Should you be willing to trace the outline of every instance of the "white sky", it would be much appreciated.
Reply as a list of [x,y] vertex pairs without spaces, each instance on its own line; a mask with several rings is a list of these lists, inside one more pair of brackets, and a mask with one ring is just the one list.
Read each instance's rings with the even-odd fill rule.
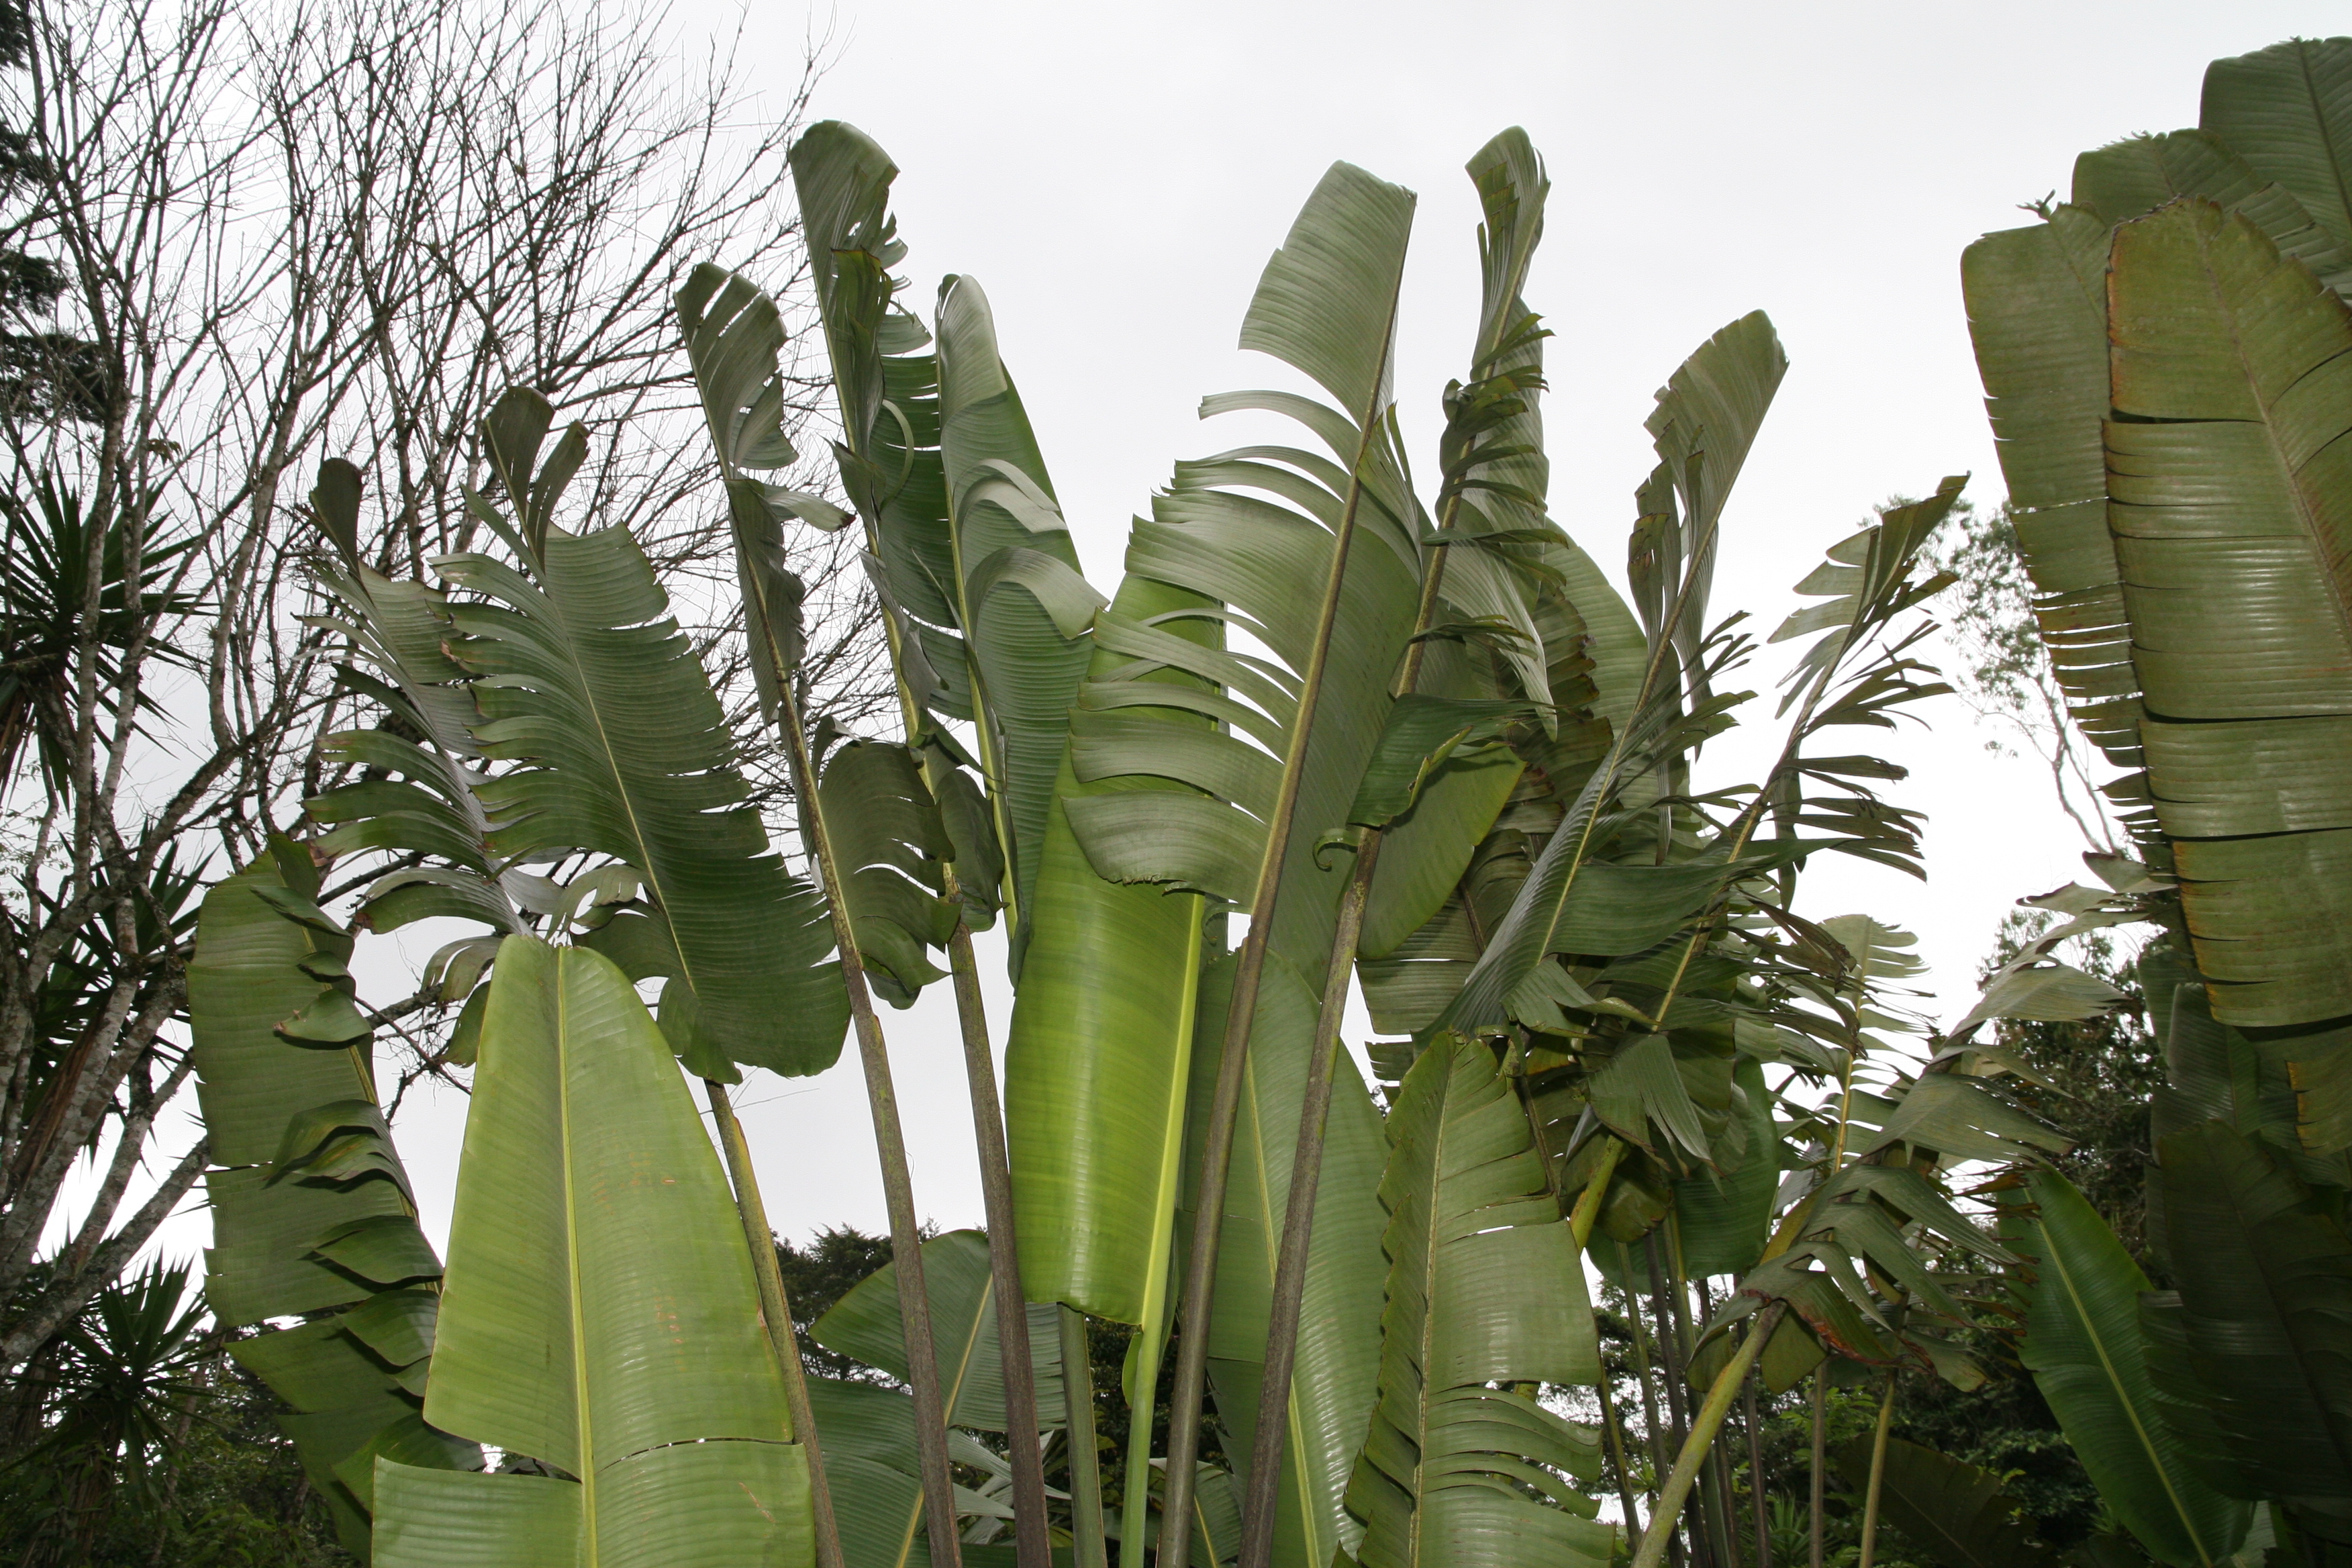
[[[1193,417],[1202,395],[1270,380],[1271,363],[1232,347],[1256,275],[1324,167],[1342,157],[1421,193],[1399,349],[1398,393],[1425,473],[1444,380],[1461,374],[1476,304],[1474,195],[1460,165],[1496,130],[1520,123],[1547,158],[1555,188],[1527,298],[1552,326],[1546,409],[1555,518],[1619,576],[1633,487],[1654,462],[1642,425],[1655,387],[1715,328],[1759,306],[1777,323],[1792,366],[1727,513],[1714,613],[1747,606],[1763,633],[1795,604],[1789,588],[1875,502],[1966,470],[1979,505],[2001,498],[1957,285],[1959,250],[1979,233],[2026,221],[2016,204],[2065,188],[2075,153],[2128,133],[2193,124],[2204,64],[2288,37],[2352,28],[2352,5],[2311,3],[1753,4],[1423,5],[1215,0],[1170,4],[845,2],[829,11],[769,3],[742,16],[742,46],[782,108],[812,38],[831,53],[814,112],[856,122],[892,152],[917,303],[947,270],[982,281],[1091,580],[1115,587],[1128,521],[1177,459],[1238,443]],[[1929,882],[1816,861],[1800,898],[1815,918],[1862,910],[1919,932],[1943,1018],[1958,1016],[2005,908],[2078,875],[2078,844],[2035,764],[1990,757],[1969,713],[1949,699],[1930,706],[1931,727],[1872,743],[1915,769],[1895,798],[1928,812]],[[772,1218],[789,1236],[831,1223],[885,1225],[855,1053],[816,1081],[754,1078],[741,1092]],[[941,984],[911,1012],[887,1016],[921,1212],[949,1225],[978,1223],[980,1205],[951,1005]],[[410,1104],[398,1131],[436,1243],[445,1230],[463,1106],[450,1096]],[[682,0],[669,16],[684,47],[736,27],[732,0]],[[203,1218],[174,1223],[166,1251],[202,1246]],[[1008,998],[997,984],[991,1020],[1001,1041]]]

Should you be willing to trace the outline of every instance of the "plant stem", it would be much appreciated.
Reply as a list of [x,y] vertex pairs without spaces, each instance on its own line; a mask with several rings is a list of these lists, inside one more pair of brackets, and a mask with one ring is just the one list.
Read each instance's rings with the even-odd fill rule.
[[1610,1182],[1626,1147],[1622,1140],[1611,1138],[1600,1155],[1570,1217],[1572,1231],[1580,1253],[1587,1247]]
[[1237,1568],[1268,1568],[1272,1558],[1277,1499],[1287,1434],[1291,1385],[1339,1037],[1368,894],[1380,851],[1381,835],[1367,833],[1339,910],[1302,1100],[1300,1120],[1268,1316],[1266,1352],[1242,1518]]
[[769,1223],[746,1140],[724,1084],[705,1079],[706,1094],[717,1125],[750,1249],[769,1335],[778,1359],[795,1437],[803,1446],[809,1471],[818,1568],[842,1568],[844,1559],[817,1428],[809,1398],[804,1370],[776,1254],[775,1237]]
[[1757,1377],[1752,1366],[1743,1391],[1744,1415],[1748,1451],[1751,1500],[1756,1543],[1758,1568],[1773,1568],[1773,1563],[1761,1436],[1756,1392]]
[[1605,1436],[1617,1474],[1618,1489],[1629,1541],[1638,1542],[1642,1532],[1640,1516],[1636,1509],[1622,1427],[1610,1390],[1608,1371],[1604,1363],[1598,1391]]
[[1889,1442],[1896,1384],[1895,1373],[1889,1371],[1874,1431],[1859,1551],[1858,1568],[1872,1568],[1875,1551],[1875,1535],[1878,1523],[1885,1459]]
[[935,1568],[961,1568],[943,1406],[920,1251],[921,1240],[886,1042],[874,1006],[845,896],[845,890],[816,787],[799,694],[789,670],[780,668],[780,719],[786,739],[793,787],[802,803],[803,826],[827,902],[857,1040],[891,1227],[893,1259],[913,1405],[929,1556]]
[[1723,1421],[1747,1373],[1785,1310],[1785,1303],[1777,1301],[1767,1307],[1714,1381],[1663,1487],[1654,1511],[1654,1525],[1636,1554],[1631,1568],[1657,1568],[1664,1554],[1666,1531],[1657,1530],[1656,1521],[1673,1517],[1688,1497],[1704,1455]]
[[1221,1056],[1206,1125],[1194,1227],[1183,1284],[1165,1478],[1160,1561],[1180,1566],[1188,1561],[1196,1458],[1216,1269],[1232,1151],[1256,1005],[1311,742],[1363,495],[1363,470],[1382,427],[1376,409],[1366,409],[1343,506],[1331,542],[1329,564],[1276,795],[1269,818],[1251,904],[1249,929],[1237,955]]
[[[1645,1420],[1645,1437],[1652,1455],[1651,1531],[1658,1530],[1663,1517],[1657,1507],[1657,1491],[1667,1473],[1668,1462],[1664,1432],[1660,1423],[1653,1362],[1649,1348],[1646,1322],[1638,1293],[1633,1287],[1630,1250],[1622,1241],[1618,1247],[1628,1319],[1633,1326]],[[1679,1533],[1670,1521],[1665,1525],[1675,1564],[1680,1565],[1683,1554]]]
[[1013,1207],[1003,1121],[970,929],[960,917],[950,941],[950,963],[979,1156],[1006,1412],[1013,1487],[1017,1563],[1021,1568],[1053,1568],[1027,1305],[1019,1273]]
[[1830,1363],[1825,1359],[1814,1375],[1811,1397],[1810,1568],[1823,1568],[1824,1553],[1823,1522],[1824,1519],[1826,1445],[1825,1403]]
[[[1740,1568],[1735,1499],[1729,1453],[1720,1447],[1711,1448],[1706,1461],[1712,1476],[1712,1506],[1709,1510],[1710,1547],[1717,1562],[1728,1568]],[[1714,1312],[1706,1283],[1703,1278],[1694,1283],[1698,1296],[1698,1323],[1702,1328]]]
[[1075,1310],[1064,1304],[1056,1308],[1066,1415],[1066,1444],[1067,1449],[1075,1568],[1108,1568],[1091,1370],[1085,1318]]
[[[1654,1314],[1655,1318],[1674,1451],[1678,1455],[1685,1451],[1689,1432],[1685,1413],[1685,1379],[1681,1315],[1675,1308],[1660,1257],[1658,1227],[1654,1227],[1643,1239],[1652,1285]],[[1691,1495],[1689,1530],[1691,1553],[1704,1568],[1712,1561],[1702,1500]],[[1662,1494],[1653,1518],[1673,1519],[1681,1511],[1685,1499],[1677,1497],[1670,1508]]]
[[1211,944],[1210,919],[1218,921],[1216,942],[1223,942],[1223,916],[1204,917],[1204,901],[1200,895],[1179,895],[1191,898],[1192,914],[1187,922],[1186,978],[1171,1028],[1171,1092],[1160,1133],[1161,1162],[1158,1190],[1171,1196],[1154,1209],[1154,1232],[1148,1248],[1141,1322],[1136,1329],[1132,1387],[1144,1391],[1140,1401],[1130,1400],[1124,1492],[1121,1500],[1121,1568],[1144,1568],[1149,1522],[1149,1485],[1157,1385],[1173,1304],[1171,1275],[1174,1260],[1175,1192],[1181,1176],[1192,1047],[1197,1028],[1198,984],[1205,952]]

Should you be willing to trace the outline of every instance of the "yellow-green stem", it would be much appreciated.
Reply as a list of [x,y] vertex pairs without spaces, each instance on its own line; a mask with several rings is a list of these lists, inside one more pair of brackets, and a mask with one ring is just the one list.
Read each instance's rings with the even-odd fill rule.
[[1714,1380],[1654,1505],[1652,1527],[1643,1540],[1631,1568],[1657,1568],[1664,1557],[1667,1539],[1674,1533],[1672,1522],[1687,1499],[1703,1461],[1748,1371],[1785,1310],[1785,1303],[1776,1302],[1766,1308]]
[[1066,1415],[1066,1439],[1068,1459],[1075,1568],[1108,1568],[1097,1441],[1093,1404],[1093,1388],[1086,1320],[1078,1311],[1063,1304],[1057,1312]]
[[1872,1568],[1875,1552],[1875,1536],[1879,1519],[1885,1460],[1889,1443],[1896,1385],[1895,1374],[1888,1373],[1874,1431],[1859,1550],[1858,1568]]

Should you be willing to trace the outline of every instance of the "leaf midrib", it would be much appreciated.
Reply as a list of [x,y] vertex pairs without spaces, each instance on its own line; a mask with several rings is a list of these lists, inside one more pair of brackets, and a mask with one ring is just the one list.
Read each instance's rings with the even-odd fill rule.
[[557,597],[551,571],[545,598],[566,660],[574,670],[583,701],[594,724],[597,745],[605,757],[628,826],[629,836],[637,847],[636,869],[669,931],[678,967],[677,976],[698,998],[697,1015],[701,1014],[699,990],[686,943],[679,939],[667,900],[664,879],[653,863],[654,858],[618,750],[614,746],[597,695],[597,689],[577,650],[578,641]]
[[580,1224],[574,1166],[568,1056],[570,999],[564,973],[564,954],[551,948],[555,1030],[555,1068],[563,1194],[576,1436],[582,1500],[583,1568],[598,1568],[600,1553],[595,1461],[583,1309],[583,1272],[579,1254]]
[[1422,1274],[1422,1321],[1417,1338],[1419,1389],[1414,1407],[1414,1463],[1412,1519],[1405,1559],[1417,1568],[1421,1562],[1422,1528],[1426,1503],[1423,1482],[1427,1465],[1437,1299],[1437,1252],[1439,1248],[1439,1203],[1450,1126],[1454,1085],[1454,1052],[1449,1048],[1444,1067],[1444,1079],[1438,1101],[1429,1168],[1430,1175],[1423,1215],[1425,1228]]
[[2052,1230],[2046,1215],[2039,1222],[2046,1260],[2064,1290],[2070,1307],[2095,1356],[2101,1371],[2127,1417],[2132,1433],[2159,1479],[2167,1499],[2203,1564],[2210,1568],[2213,1561],[2201,1534],[2180,1496],[2168,1466],[2143,1420],[2138,1405],[2120,1373],[2075,1278],[2075,1273]]

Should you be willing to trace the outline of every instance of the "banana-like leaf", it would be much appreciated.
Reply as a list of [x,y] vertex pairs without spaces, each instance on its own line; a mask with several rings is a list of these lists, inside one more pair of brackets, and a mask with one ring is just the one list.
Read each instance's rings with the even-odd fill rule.
[[[887,207],[897,169],[884,151],[863,132],[841,121],[824,121],[803,133],[789,153],[846,440],[835,448],[844,482],[878,551],[881,592],[898,613],[950,639],[935,663],[951,681],[967,668],[960,647],[953,647],[954,588],[961,582],[940,445],[939,363],[925,329],[896,300],[899,283],[888,272],[905,255]],[[950,697],[939,708],[951,717],[972,718],[961,700]]]
[[2283,253],[2305,262],[2317,276],[2340,290],[2352,279],[2352,253],[2314,220],[2308,210],[2285,187],[2265,178],[2215,135],[2196,129],[2156,136],[2137,136],[2079,156],[2073,178],[2073,203],[2111,225],[2135,218],[2183,196],[2200,197],[2245,215],[2278,244]]
[[[924,1274],[942,1381],[942,1399],[952,1425],[993,1432],[1004,1430],[1003,1382],[985,1236],[976,1229],[945,1233],[922,1244]],[[853,1288],[810,1329],[816,1343],[904,1379],[908,1370],[893,1265],[887,1264]],[[1059,1427],[1065,1419],[1056,1308],[1033,1303],[1027,1309],[1042,1428]]]
[[[900,1568],[923,1560],[926,1552],[913,1403],[910,1395],[871,1384],[811,1377],[809,1386],[813,1416],[823,1435],[824,1465],[847,1568]],[[1004,1460],[961,1430],[949,1432],[949,1453],[954,1463],[995,1473],[1004,1471]],[[956,1484],[955,1509],[960,1517],[1005,1518],[1011,1513],[1006,1502]],[[966,1546],[965,1562],[976,1563],[980,1554]]]
[[945,946],[957,922],[957,908],[945,899],[941,867],[955,856],[937,806],[908,749],[895,743],[858,741],[838,746],[826,760],[818,793],[856,933],[856,942],[877,994],[898,1007],[909,1005],[922,987],[943,975],[925,956],[926,948]]
[[732,742],[708,679],[640,548],[623,528],[575,535],[550,526],[530,574],[478,552],[438,562],[443,575],[483,596],[450,605],[456,657],[476,674],[476,735],[485,755],[518,765],[480,786],[499,854],[526,861],[583,849],[617,858],[637,873],[646,897],[602,923],[590,940],[635,978],[661,976],[692,998],[693,1037],[677,1042],[698,1075],[732,1079],[734,1061],[795,1075],[819,1071],[836,1059],[846,1027],[847,1006],[819,896],[775,857],[734,765]]
[[2284,1501],[2305,1528],[2334,1542],[2352,1542],[2352,1241],[2328,1208],[2258,1142],[2216,1121],[2168,1135],[2159,1144],[2161,1211],[2170,1256],[2181,1265],[2178,1298],[2152,1295],[2142,1300],[2152,1344],[2168,1349],[2181,1440],[2190,1452],[2220,1448],[2229,1461],[2210,1478],[2218,1488],[2237,1497]]
[[2036,1270],[2014,1287],[2026,1314],[2021,1355],[2105,1503],[2154,1558],[2179,1568],[2202,1568],[2231,1557],[2243,1538],[2251,1515],[2246,1504],[2215,1491],[2207,1479],[2222,1457],[2213,1452],[2210,1434],[2191,1436],[2167,1425],[2140,1338],[2138,1300],[2150,1285],[2105,1223],[2063,1176],[2046,1168],[2028,1172],[2024,1197],[2032,1206],[2011,1205],[2004,1210],[2003,1238]]
[[1689,577],[1689,602],[1673,629],[1672,640],[1690,677],[1694,697],[1704,693],[1706,681],[1697,674],[1717,549],[1715,535],[1720,515],[1784,374],[1788,363],[1769,318],[1759,310],[1727,325],[1683,363],[1658,395],[1646,426],[1660,462],[1644,489],[1662,509],[1648,544],[1655,551],[1651,590],[1643,593],[1636,573],[1636,601],[1644,613],[1644,626],[1654,637],[1693,555],[1699,557]]
[[[366,850],[419,853],[428,858],[428,870],[398,872],[378,881],[362,900],[357,922],[380,932],[438,914],[487,922],[502,935],[526,927],[488,843],[488,819],[478,795],[479,754],[468,726],[478,716],[467,674],[446,652],[451,631],[445,595],[424,584],[387,579],[359,557],[356,546],[362,479],[357,468],[342,459],[326,460],[310,496],[313,515],[341,557],[341,570],[321,572],[320,583],[341,613],[309,622],[341,632],[377,675],[347,667],[339,672],[339,683],[386,709],[394,725],[330,735],[320,745],[324,758],[386,775],[331,788],[304,803],[307,816],[329,827],[316,841],[320,853],[338,856]],[[395,731],[401,727],[422,738],[413,742]]]
[[1104,601],[1082,578],[1076,554],[1019,395],[999,354],[992,313],[976,280],[966,277],[946,279],[939,300],[940,447],[954,528],[956,626],[962,632],[985,772],[1002,808],[1000,828],[1011,875],[1016,946],[1025,946],[1025,911],[1033,899],[1073,705],[1091,658],[1090,622]]
[[1968,247],[1962,258],[1962,281],[1972,338],[2021,555],[2037,596],[2033,609],[2075,721],[2114,764],[2140,767],[2138,677],[2133,668],[2116,549],[2109,535],[2102,426],[2108,408],[2105,272],[2109,224],[2084,207],[2066,205],[2041,224],[1987,235]]
[[[1378,1114],[1349,1061],[1336,1061],[1289,1405],[1274,1543],[1276,1563],[1327,1563],[1358,1537],[1342,1501],[1374,1401],[1382,1269],[1380,1250],[1382,1217],[1376,1197],[1383,1155]],[[1285,1219],[1317,999],[1277,953],[1269,957],[1252,1037],[1230,1170],[1210,1331],[1209,1376],[1234,1472],[1244,1475],[1255,1446],[1273,1283]],[[1213,964],[1202,987],[1191,1097],[1192,1140],[1184,1168],[1197,1172],[1200,1140],[1220,1062],[1233,965],[1229,958]],[[1187,1193],[1187,1223],[1198,1223],[1197,1195]]]
[[1497,1383],[1592,1384],[1600,1375],[1597,1348],[1578,1247],[1549,1189],[1526,1113],[1486,1047],[1449,1035],[1434,1041],[1410,1070],[1387,1128],[1391,1152],[1379,1194],[1390,1215],[1383,1243],[1389,1260],[1376,1415],[1346,1498],[1366,1528],[1353,1560],[1369,1567],[1607,1562],[1615,1534],[1573,1482],[1599,1475],[1599,1437]]
[[749,1250],[724,1174],[662,1035],[622,972],[599,953],[509,937],[491,982],[460,1170],[428,1417],[442,1427],[541,1461],[577,1479],[436,1473],[380,1462],[376,1563],[383,1568],[585,1562],[614,1565],[807,1564],[814,1560],[805,1458],[792,1431],[781,1372],[761,1315]]
[[[2055,1568],[2057,1554],[2038,1542],[2015,1520],[2020,1504],[2003,1492],[2000,1477],[1901,1438],[1889,1438],[1881,1476],[1880,1505],[1884,1517],[1942,1568]],[[1863,1436],[1843,1446],[1835,1457],[1839,1473],[1857,1494],[1869,1487],[1873,1442]]]
[[[830,1384],[814,1403],[824,1440],[828,1481],[834,1482],[837,1452],[851,1460],[853,1470],[835,1487],[849,1495],[835,1506],[843,1514],[845,1552],[853,1568],[908,1563],[918,1554],[923,1518],[911,1400],[901,1394],[856,1384]],[[944,1404],[955,1426],[1002,1433],[1005,1426],[1003,1380],[985,1235],[962,1229],[923,1243],[923,1264]],[[826,1347],[904,1380],[908,1371],[894,1266],[887,1264],[852,1289],[811,1328],[811,1338]],[[1041,1430],[1061,1426],[1066,1418],[1061,1375],[1057,1307],[1032,1304],[1027,1310]],[[984,1513],[998,1507],[959,1486],[956,1510],[961,1514]],[[986,1452],[958,1433],[959,1462]]]
[[2346,183],[2352,178],[2352,40],[2296,38],[2246,56],[2213,61],[2206,74],[2200,108],[2200,127],[2219,138],[2263,176],[2276,181],[2294,195],[2337,246],[2352,250],[2352,196]]
[[[479,1469],[479,1449],[426,1426],[419,1405],[435,1332],[438,1263],[417,1227],[404,1174],[374,1099],[370,1030],[349,1002],[351,937],[314,908],[319,876],[305,847],[277,838],[268,856],[215,887],[204,900],[188,980],[192,1047],[214,1167],[206,1175],[215,1240],[206,1256],[206,1297],[220,1321],[239,1326],[304,1315],[312,1320],[295,1329],[268,1329],[233,1347],[238,1359],[290,1407],[280,1418],[349,1550],[366,1555],[373,1458],[381,1452],[417,1466]],[[334,1243],[355,1226],[400,1234],[404,1262],[352,1268]],[[341,1039],[297,1039],[279,1031],[287,1020],[332,1012],[351,1020]]]
[[[1070,801],[1132,793],[1171,798],[1180,786],[1142,774],[1082,784],[1066,759],[1042,850],[1028,949],[1016,993],[1005,1053],[1005,1109],[1024,1288],[1038,1300],[1059,1300],[1117,1321],[1143,1324],[1164,1313],[1203,938],[1200,899],[1105,881],[1095,874],[1067,821]],[[1111,607],[1112,615],[1142,623],[1174,614],[1187,636],[1213,638],[1217,623],[1183,613],[1202,607],[1201,598],[1130,574]],[[1099,647],[1092,656],[1097,679],[1127,661]],[[1200,683],[1175,672],[1139,684]],[[1090,716],[1080,712],[1073,722],[1082,736]]]
[[[1668,506],[1680,486],[1688,517],[1668,520],[1673,531],[1672,550],[1701,553],[1700,568],[1678,628],[1696,624],[1704,610],[1704,583],[1714,554],[1708,537],[1787,363],[1769,321],[1759,312],[1729,324],[1699,348],[1661,391],[1650,424],[1661,459],[1661,472],[1680,474],[1660,491]],[[1674,711],[1679,682],[1668,679],[1650,698],[1647,712],[1635,711],[1632,695],[1608,758],[1570,801],[1498,924],[1434,1026],[1470,1030],[1509,1021],[1513,1001],[1553,952],[1567,951],[1559,939],[1572,910],[1604,911],[1610,900],[1589,894],[1579,903],[1577,887],[1596,858],[1595,824],[1628,782],[1643,771],[1640,760],[1664,716]],[[1636,595],[1645,626],[1661,629],[1678,570],[1662,570],[1651,581],[1657,592]],[[1617,930],[1603,951],[1639,951],[1616,946]],[[1696,668],[1696,643],[1682,657]]]
[[1694,1279],[1744,1274],[1756,1266],[1769,1231],[1774,1201],[1780,1182],[1780,1142],[1761,1061],[1744,1056],[1735,1064],[1733,1077],[1740,1097],[1736,1113],[1744,1127],[1745,1147],[1738,1163],[1719,1175],[1708,1172],[1675,1183],[1675,1200],[1685,1274]]
[[[2171,835],[2187,921],[2221,1020],[2238,1025],[2304,1024],[2352,1012],[2352,921],[2335,918],[2352,857],[2352,818],[2324,810],[2333,787],[2305,781],[2342,772],[2343,756],[2305,728],[2314,720],[2352,717],[2352,492],[2342,474],[2352,417],[2352,310],[2280,252],[2247,217],[2187,200],[2117,230],[2111,286],[2114,419],[2106,429],[2110,516],[2149,717],[2144,730],[2158,819]],[[2198,784],[2219,766],[2242,767],[2253,730],[2287,736],[2302,764],[2268,778],[2266,795],[2312,808],[2287,833],[2262,832],[2278,807],[2237,817]],[[2176,795],[2199,804],[2188,817],[2170,815]],[[2227,763],[2213,751],[2216,727],[2226,728]]]

